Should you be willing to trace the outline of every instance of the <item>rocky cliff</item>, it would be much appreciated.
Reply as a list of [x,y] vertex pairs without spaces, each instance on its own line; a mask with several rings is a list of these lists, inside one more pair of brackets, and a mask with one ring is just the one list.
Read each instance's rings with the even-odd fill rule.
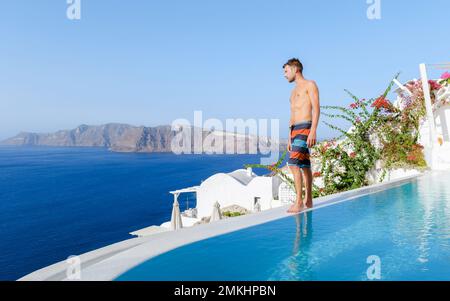
[[[74,129],[70,130],[62,130],[52,133],[36,133],[22,132],[13,137],[0,142],[3,145],[34,146],[38,145],[47,146],[72,147],[106,147],[112,151],[121,152],[172,152],[172,140],[175,136],[180,135],[178,131],[172,130],[170,125],[165,125],[153,127],[135,126],[125,124],[112,123],[108,124],[95,126],[81,125]],[[211,141],[211,137],[215,137],[215,142],[212,147],[207,146],[212,143],[203,143],[204,147],[202,152],[212,152],[216,144],[219,140],[223,141],[223,153],[227,148],[232,147],[231,141],[234,141],[234,151],[238,153],[249,153],[249,145],[256,145],[260,142],[263,147],[257,149],[258,152],[263,151],[269,147],[271,142],[270,138],[223,132],[213,132],[191,127],[189,131],[200,133],[205,141]],[[286,150],[286,141],[282,140],[275,143],[281,151]],[[191,143],[192,151],[194,148],[194,139],[191,138]]]

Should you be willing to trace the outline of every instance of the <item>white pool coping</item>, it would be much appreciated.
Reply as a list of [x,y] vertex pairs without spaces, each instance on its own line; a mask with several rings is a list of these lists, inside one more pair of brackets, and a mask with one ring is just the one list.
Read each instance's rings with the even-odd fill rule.
[[[126,240],[79,255],[81,263],[80,279],[74,280],[91,281],[108,281],[113,280],[127,271],[153,257],[190,243],[264,223],[283,218],[297,215],[287,212],[289,205],[246,215],[221,220],[178,230],[159,233],[145,237],[139,237]],[[417,178],[430,173],[426,173],[404,177],[387,182],[364,187],[357,189],[314,199],[314,208],[305,211],[315,210],[359,197],[381,191],[408,183]],[[68,262],[62,261],[31,273],[17,280],[20,281],[58,281],[69,280],[66,274],[70,266]]]

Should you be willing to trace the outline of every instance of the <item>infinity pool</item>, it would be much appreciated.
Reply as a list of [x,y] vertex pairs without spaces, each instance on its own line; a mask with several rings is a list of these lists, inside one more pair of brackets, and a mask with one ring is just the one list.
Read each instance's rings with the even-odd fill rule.
[[397,187],[274,221],[189,244],[152,258],[121,275],[115,280],[369,280],[450,280],[450,172],[429,175],[416,179]]

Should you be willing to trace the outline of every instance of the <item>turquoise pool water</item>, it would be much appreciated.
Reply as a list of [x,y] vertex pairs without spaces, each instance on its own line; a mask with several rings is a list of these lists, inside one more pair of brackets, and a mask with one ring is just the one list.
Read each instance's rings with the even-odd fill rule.
[[387,190],[318,209],[189,244],[170,251],[148,260],[118,277],[117,280],[375,280],[450,280],[450,173],[440,173],[423,177]]

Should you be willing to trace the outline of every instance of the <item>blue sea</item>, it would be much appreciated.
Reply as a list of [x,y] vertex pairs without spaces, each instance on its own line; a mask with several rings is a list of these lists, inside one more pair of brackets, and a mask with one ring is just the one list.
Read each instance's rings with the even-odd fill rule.
[[[173,198],[169,191],[200,184],[205,179],[217,172],[229,172],[241,168],[247,163],[259,163],[260,155],[175,155],[171,153],[116,153],[100,148],[9,147],[0,147],[0,280],[15,280],[36,270],[65,259],[71,255],[77,255],[123,240],[133,237],[127,233],[152,225],[158,225],[170,219]],[[195,207],[195,194],[182,194],[179,199],[182,211],[188,206]],[[264,174],[266,170],[254,170],[259,174]]]

